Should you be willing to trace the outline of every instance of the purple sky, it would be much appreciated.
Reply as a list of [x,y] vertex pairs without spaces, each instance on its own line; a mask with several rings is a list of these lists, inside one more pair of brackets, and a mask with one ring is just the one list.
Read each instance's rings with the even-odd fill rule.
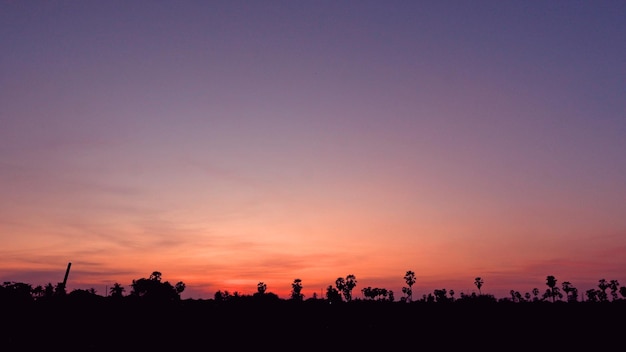
[[74,262],[68,288],[96,288],[101,294],[116,281],[125,285],[158,269],[165,280],[186,282],[188,297],[211,297],[218,289],[253,293],[259,280],[268,283],[268,290],[287,296],[292,279],[301,277],[306,297],[333,283],[337,277],[355,274],[361,287],[386,287],[400,296],[405,271],[415,270],[417,295],[441,288],[470,292],[476,275],[485,278],[484,291],[505,297],[510,290],[544,289],[547,274],[586,290],[602,279],[626,281],[626,23],[626,1],[0,1],[0,280],[41,284],[61,282],[67,262]]

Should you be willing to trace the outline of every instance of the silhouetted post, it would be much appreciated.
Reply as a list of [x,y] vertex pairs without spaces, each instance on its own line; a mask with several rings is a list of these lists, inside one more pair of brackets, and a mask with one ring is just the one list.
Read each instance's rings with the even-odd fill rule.
[[63,289],[65,289],[67,280],[69,273],[71,265],[71,262],[69,262],[67,267],[63,282]]

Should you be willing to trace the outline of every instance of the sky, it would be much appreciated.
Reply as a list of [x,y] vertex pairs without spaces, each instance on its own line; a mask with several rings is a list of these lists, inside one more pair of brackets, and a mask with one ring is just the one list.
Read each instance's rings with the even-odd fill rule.
[[164,281],[186,283],[182,298],[211,299],[218,290],[252,295],[262,281],[269,291],[288,299],[294,279],[301,279],[305,298],[318,297],[339,277],[356,276],[355,298],[364,287],[387,288],[400,300],[406,271],[415,272],[414,299],[437,289],[455,290],[455,295],[476,293],[475,276],[485,280],[481,292],[509,298],[509,291],[545,291],[547,275],[569,282],[583,294],[601,279],[626,281],[626,1],[323,1],[140,1],[16,1],[0,0],[0,280],[42,285],[62,283],[68,263],[72,262],[66,289],[94,289],[103,296],[117,282],[130,294],[132,281],[160,271]]

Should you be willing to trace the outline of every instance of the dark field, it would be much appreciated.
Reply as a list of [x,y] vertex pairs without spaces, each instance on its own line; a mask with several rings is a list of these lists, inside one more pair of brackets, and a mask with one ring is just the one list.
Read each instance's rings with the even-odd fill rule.
[[101,300],[13,303],[4,305],[2,319],[3,325],[1,346],[4,351],[22,351],[54,349],[92,351],[155,351],[264,350],[297,351],[301,350],[336,351],[405,350],[530,351],[601,350],[614,346],[621,351],[626,334],[626,301],[594,303],[536,302],[515,303],[507,302],[450,302],[446,303],[357,301],[329,304],[326,300],[257,302],[253,301],[221,302],[210,300],[186,300],[161,304],[136,301],[99,299]]

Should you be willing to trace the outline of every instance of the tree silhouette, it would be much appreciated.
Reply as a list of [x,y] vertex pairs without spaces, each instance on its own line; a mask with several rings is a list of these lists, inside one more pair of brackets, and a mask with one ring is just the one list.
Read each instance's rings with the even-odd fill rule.
[[435,289],[434,292],[435,301],[440,303],[449,301],[448,297],[447,296],[447,291],[444,287],[443,289]]
[[49,283],[44,286],[44,297],[49,298],[53,297],[55,294],[55,287],[51,284],[53,283]]
[[219,290],[215,292],[214,296],[214,300],[218,302],[223,302],[228,300],[232,297],[228,290],[224,290],[224,291]]
[[157,271],[155,271],[150,275],[149,279],[153,281],[157,281],[159,282],[161,281],[162,273]]
[[181,293],[186,289],[186,285],[181,281],[180,281],[176,283],[174,287],[177,294],[180,296]]
[[570,298],[571,302],[577,302],[578,300],[578,289],[574,287],[572,287],[571,295]]
[[616,280],[611,280],[609,283],[609,287],[611,291],[612,300],[615,301],[618,299],[618,293],[617,295],[619,288],[619,282]]
[[110,292],[110,296],[115,298],[119,298],[123,296],[123,291],[124,293],[125,289],[121,284],[116,282],[109,290]]
[[562,289],[565,293],[566,297],[566,300],[569,302],[576,301],[576,299],[574,297],[574,293],[576,290],[576,288],[572,286],[572,284],[568,281],[564,281],[562,284]]
[[416,282],[415,273],[410,270],[405,273],[404,279],[406,283],[408,286],[408,288],[403,287],[402,291],[406,296],[406,301],[410,302],[411,300],[412,302],[412,293],[413,295],[412,287],[415,282]]
[[326,297],[330,304],[331,303],[338,303],[342,302],[342,297],[340,291],[332,286],[333,285],[329,285],[326,290]]
[[587,301],[592,302],[598,302],[599,300],[599,293],[603,292],[602,291],[594,289],[590,289],[585,292],[587,297]]
[[32,290],[32,285],[26,283],[18,282],[8,281],[3,283],[2,288],[4,298],[8,299],[15,302],[25,302],[32,301],[33,297],[31,293],[33,289]]
[[510,290],[511,300],[514,302],[523,302],[524,300],[524,299],[520,292],[515,290]]
[[338,277],[335,281],[335,286],[337,291],[339,292],[340,296],[343,294],[346,288],[346,283],[344,278],[340,277]]
[[352,274],[348,274],[346,278],[345,283],[344,291],[343,291],[345,299],[349,302],[352,300],[352,290],[356,287],[357,283],[356,276]]
[[294,300],[298,301],[302,301],[303,297],[303,295],[301,292],[302,288],[303,288],[302,284],[302,280],[298,278],[295,278],[292,284],[291,299]]
[[169,301],[180,300],[180,295],[185,289],[186,285],[181,281],[174,286],[167,281],[161,283],[161,273],[155,270],[149,277],[148,279],[142,278],[137,280],[133,280],[131,285],[132,289],[130,295],[136,297],[141,297],[148,300],[157,301]]
[[610,286],[610,284],[603,278],[599,280],[598,286],[600,290],[600,292],[598,294],[598,299],[603,302],[608,300],[608,295],[606,292],[606,291]]
[[376,298],[375,297],[374,289],[370,286],[363,288],[361,291],[365,298],[372,299]]
[[408,298],[409,297],[409,293],[413,294],[411,293],[413,292],[408,292],[411,290],[407,287],[402,287],[401,290],[404,296],[402,298],[401,296],[401,301],[404,302],[410,302]]
[[35,300],[39,299],[43,297],[45,292],[43,286],[39,285],[34,288],[33,289],[31,292],[32,295]]
[[262,295],[265,294],[265,293],[267,289],[267,285],[263,282],[259,282],[257,285],[257,290],[258,294]]
[[63,282],[58,282],[57,285],[54,286],[54,295],[57,296],[63,296],[67,295],[66,287],[65,286]]
[[371,300],[385,301],[387,300],[392,301],[394,300],[393,295],[393,291],[390,291],[384,288],[373,288],[368,286],[368,287],[362,289],[361,291],[365,297]]
[[335,285],[338,292],[343,295],[344,299],[348,302],[352,300],[352,291],[357,283],[355,275],[349,273],[344,280],[344,278],[340,277],[335,280]]
[[480,277],[476,277],[474,283],[478,289],[479,291],[479,295],[481,295],[482,294],[481,289],[484,283],[483,279]]
[[75,289],[70,292],[67,296],[73,301],[78,301],[84,303],[95,303],[99,299],[103,297],[96,294],[96,290],[92,288],[88,289]]
[[556,287],[556,279],[553,275],[548,275],[546,278],[546,285],[548,285],[548,288],[544,296],[547,298],[552,298],[552,303],[556,299],[556,295],[554,294],[554,290]]
[[555,301],[557,297],[562,297],[562,295],[558,286],[556,286],[557,282],[556,278],[554,276],[550,275],[546,277],[546,284],[548,287],[544,295],[547,298],[551,298],[552,302],[556,302]]

